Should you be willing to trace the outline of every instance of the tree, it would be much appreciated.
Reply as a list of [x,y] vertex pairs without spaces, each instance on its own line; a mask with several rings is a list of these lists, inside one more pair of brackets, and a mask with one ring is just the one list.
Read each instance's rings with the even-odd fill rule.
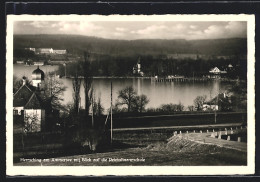
[[184,110],[184,106],[180,101],[179,104],[176,105],[176,110],[179,111],[183,111]]
[[232,110],[232,106],[230,101],[228,97],[224,97],[226,98],[219,98],[219,104],[222,112],[223,111],[231,111]]
[[197,110],[198,111],[202,111],[203,109],[203,105],[206,99],[206,95],[202,95],[204,96],[197,96],[194,100],[194,105]]
[[246,110],[247,108],[247,82],[241,81],[239,81],[232,85],[228,90],[229,94],[231,95],[231,99],[232,105],[235,109],[236,110],[241,110],[239,109]]
[[22,84],[22,80],[17,80],[19,79],[15,76],[13,76],[13,93],[17,93],[15,92],[21,87],[23,83]]
[[118,100],[116,104],[116,106],[120,106],[125,105],[127,106],[127,111],[130,112],[131,112],[135,104],[136,100],[137,93],[136,92],[132,86],[129,86],[124,89],[119,91],[118,94]]
[[31,113],[33,114],[25,114],[24,119],[24,131],[25,133],[29,132],[33,132],[41,130],[40,129],[39,119],[37,115],[38,114]]
[[35,57],[35,53],[33,51],[24,49],[14,49],[14,57],[21,58],[26,58],[24,59],[33,58]]
[[160,109],[159,110],[163,112],[167,112],[169,113],[178,111],[182,111],[184,110],[184,106],[180,103],[178,104],[165,104],[161,105]]
[[[73,79],[73,86],[74,94],[73,92],[74,105],[73,110],[74,108],[74,113],[79,113],[79,109],[80,97],[80,93],[81,81],[78,76],[78,72],[76,72]],[[78,67],[77,68],[78,70]]]
[[95,98],[92,100],[94,100],[93,105],[93,109],[94,115],[98,116],[102,115],[104,111],[104,107],[102,106],[100,96],[96,102]]
[[146,95],[142,94],[143,95],[137,96],[135,97],[134,102],[134,110],[141,113],[144,111],[145,111],[145,107],[149,102],[149,100]]
[[189,105],[188,108],[189,111],[194,111],[194,106],[193,105]]
[[83,74],[83,83],[85,95],[85,113],[87,117],[89,115],[89,111],[93,94],[92,84],[93,80],[93,77],[91,67],[91,63],[89,58],[89,54],[86,52],[84,52],[84,60],[85,61],[81,62],[81,66]]
[[67,89],[66,88],[63,84],[63,83],[56,75],[52,73],[48,73],[47,75],[46,73],[45,81],[43,85],[44,93],[41,94],[41,97],[44,101],[46,105],[49,110],[53,109],[57,109],[58,110],[63,109],[61,105],[60,101],[63,101],[62,94],[63,96],[63,92]]

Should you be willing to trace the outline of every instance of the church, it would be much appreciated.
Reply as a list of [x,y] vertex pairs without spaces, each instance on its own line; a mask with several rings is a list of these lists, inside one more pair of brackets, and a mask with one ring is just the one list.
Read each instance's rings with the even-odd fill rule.
[[46,117],[44,104],[40,96],[41,92],[44,92],[44,72],[38,67],[38,68],[32,72],[32,85],[30,85],[26,84],[26,79],[27,78],[23,77],[23,83],[21,87],[14,93],[13,98],[13,106],[14,126],[14,132],[39,132],[44,130],[45,126],[45,119]]

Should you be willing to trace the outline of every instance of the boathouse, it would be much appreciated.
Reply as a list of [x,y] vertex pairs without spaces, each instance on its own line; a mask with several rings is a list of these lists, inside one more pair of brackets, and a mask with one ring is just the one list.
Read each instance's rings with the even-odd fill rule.
[[223,74],[224,74],[228,73],[226,71],[222,71],[217,67],[212,68],[210,71],[209,69],[209,74],[210,78],[221,78]]

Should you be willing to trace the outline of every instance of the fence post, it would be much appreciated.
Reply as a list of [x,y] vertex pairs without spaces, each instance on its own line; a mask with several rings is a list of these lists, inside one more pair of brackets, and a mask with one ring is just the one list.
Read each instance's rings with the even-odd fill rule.
[[218,139],[221,139],[221,135],[222,135],[220,130],[218,137]]
[[230,141],[230,136],[229,137],[228,135],[227,140]]
[[241,137],[238,137],[237,141],[240,142],[241,142]]

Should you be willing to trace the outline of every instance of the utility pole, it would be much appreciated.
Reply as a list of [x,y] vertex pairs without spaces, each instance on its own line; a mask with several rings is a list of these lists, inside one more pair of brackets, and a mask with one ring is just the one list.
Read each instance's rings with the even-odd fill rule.
[[215,106],[215,125],[217,122],[217,111],[216,113],[217,108],[216,107],[220,108],[219,107],[219,90],[218,88],[217,98]]
[[66,63],[64,61],[64,64],[63,64],[65,68],[65,79],[66,77]]
[[112,122],[112,81],[111,84],[111,109],[110,107],[111,111],[111,145],[112,143],[113,133],[112,128],[113,130],[112,125],[113,127]]
[[94,128],[94,103],[93,99],[94,95],[92,93],[92,100],[91,98],[92,104],[92,128]]

